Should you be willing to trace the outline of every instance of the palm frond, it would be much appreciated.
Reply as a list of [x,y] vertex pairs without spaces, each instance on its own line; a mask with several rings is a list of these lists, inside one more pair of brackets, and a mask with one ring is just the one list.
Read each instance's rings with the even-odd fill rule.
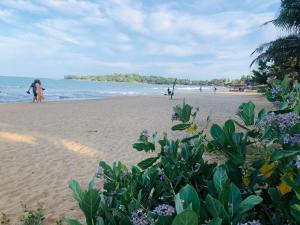
[[263,44],[256,49],[252,54],[259,54],[252,62],[250,65],[251,66],[255,63],[261,60],[269,62],[283,62],[290,58],[295,58],[300,60],[300,36],[298,35],[288,35],[290,36],[280,38],[274,41],[267,43]]

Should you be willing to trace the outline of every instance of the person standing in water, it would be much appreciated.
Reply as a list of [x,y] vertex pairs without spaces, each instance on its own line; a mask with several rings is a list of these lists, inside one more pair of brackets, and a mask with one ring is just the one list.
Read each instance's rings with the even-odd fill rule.
[[33,102],[32,100],[33,103],[37,102],[37,97],[36,88],[36,84],[38,80],[34,80],[34,81],[30,86],[27,92],[29,95],[30,93],[30,89],[32,89],[33,95]]
[[35,85],[36,87],[36,95],[37,95],[36,99],[39,104],[40,102],[41,104],[42,100],[44,100],[43,90],[44,90],[42,87],[41,81],[39,80],[38,79]]

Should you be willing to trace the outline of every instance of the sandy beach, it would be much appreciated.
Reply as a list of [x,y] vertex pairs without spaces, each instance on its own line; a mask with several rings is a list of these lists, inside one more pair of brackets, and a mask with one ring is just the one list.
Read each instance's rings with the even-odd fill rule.
[[[68,187],[68,182],[72,179],[76,179],[84,186],[93,176],[100,159],[109,163],[120,160],[131,166],[146,155],[132,149],[132,144],[136,141],[141,130],[146,128],[151,133],[157,131],[160,136],[164,131],[170,132],[172,107],[182,103],[183,96],[177,96],[172,101],[166,96],[149,97],[117,97],[99,100],[47,102],[41,104],[19,103],[0,105],[0,210],[15,220],[11,222],[17,222],[22,214],[21,201],[30,207],[35,207],[39,202],[43,205],[47,219],[46,224],[52,224],[63,216],[80,218],[81,214],[76,203],[72,198],[72,194]],[[199,93],[185,96],[187,103],[200,108],[198,122],[202,126],[207,116],[211,114],[212,122],[222,123],[231,116],[235,114],[237,108],[241,102],[252,101],[256,104],[257,110],[265,107],[269,109],[272,105],[259,95],[243,94],[209,94]]]

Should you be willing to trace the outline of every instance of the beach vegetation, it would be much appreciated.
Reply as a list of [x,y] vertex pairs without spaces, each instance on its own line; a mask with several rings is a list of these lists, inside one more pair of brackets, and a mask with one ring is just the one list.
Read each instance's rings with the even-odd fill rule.
[[[65,79],[82,80],[94,81],[107,82],[120,82],[137,83],[160,84],[172,85],[174,83],[175,79],[176,78],[170,78],[159,76],[147,76],[136,74],[112,74],[108,75],[99,75],[89,76],[69,75],[64,77]],[[223,86],[227,84],[244,84],[245,76],[241,78],[243,79],[230,79],[232,80],[221,78],[222,79],[202,80],[179,79],[176,79],[176,83],[180,85],[197,85],[210,86],[212,85]]]
[[[268,43],[265,43],[259,46],[253,53],[258,55],[251,64],[258,63],[259,67],[258,72],[264,72],[259,74],[256,72],[253,73],[254,79],[259,82],[265,83],[267,78],[274,76],[274,73],[276,73],[277,78],[282,80],[287,74],[295,79],[300,79],[299,75],[300,73],[300,4],[300,0],[281,0],[281,6],[280,11],[277,18],[264,24],[272,24],[276,27],[283,31],[286,35]],[[261,79],[263,75],[265,79]]]
[[[237,119],[228,119],[223,125],[217,124],[210,125],[209,134],[205,130],[206,125],[202,127],[197,124],[196,119],[199,109],[193,107],[185,102],[181,105],[176,106],[172,115],[173,125],[171,129],[175,132],[185,134],[171,140],[166,132],[161,139],[157,141],[157,133],[151,137],[146,129],[142,131],[133,147],[137,151],[151,152],[150,156],[130,168],[121,162],[116,162],[110,165],[101,160],[94,179],[102,179],[104,183],[100,188],[95,187],[93,180],[89,183],[87,190],[83,190],[76,181],[70,181],[70,188],[85,217],[87,225],[117,224],[132,225],[142,224],[197,225],[201,224],[214,225],[265,225],[286,224],[295,225],[300,223],[300,147],[299,84],[287,76],[282,80],[268,80],[268,89],[265,95],[272,102],[280,101],[281,105],[275,110],[269,112],[264,109],[257,111],[254,104],[250,102],[242,103],[237,110]],[[224,157],[224,161],[205,161],[205,155],[208,151]],[[81,225],[79,221],[67,218],[64,221],[71,225]],[[255,149],[256,155],[250,157],[249,150]]]

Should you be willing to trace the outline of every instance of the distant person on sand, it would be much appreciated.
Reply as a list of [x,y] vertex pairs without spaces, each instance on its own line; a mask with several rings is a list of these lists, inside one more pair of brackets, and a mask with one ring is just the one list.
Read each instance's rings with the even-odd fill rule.
[[217,89],[216,85],[215,87],[214,85],[214,91],[216,94]]
[[200,86],[199,91],[202,92],[202,86]]
[[44,100],[43,90],[44,90],[42,87],[41,81],[39,80],[37,80],[36,84],[35,82],[36,90],[37,98],[36,96],[37,102],[40,102],[41,104],[42,100]]
[[167,93],[169,95],[171,95],[171,91],[169,87],[168,86]]

